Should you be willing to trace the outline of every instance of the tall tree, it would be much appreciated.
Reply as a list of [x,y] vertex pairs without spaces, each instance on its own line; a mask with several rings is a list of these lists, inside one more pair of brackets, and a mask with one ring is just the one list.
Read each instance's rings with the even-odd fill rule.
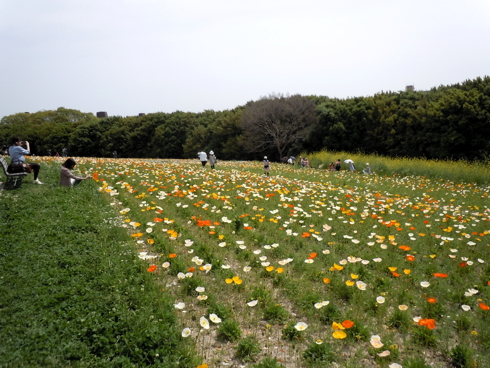
[[280,159],[286,155],[296,141],[306,139],[309,128],[313,126],[316,121],[316,105],[312,100],[300,95],[287,96],[272,94],[257,101],[248,103],[243,113],[240,127],[242,128],[244,136],[244,148],[250,152],[258,152],[262,153],[274,148],[278,155],[275,159]]

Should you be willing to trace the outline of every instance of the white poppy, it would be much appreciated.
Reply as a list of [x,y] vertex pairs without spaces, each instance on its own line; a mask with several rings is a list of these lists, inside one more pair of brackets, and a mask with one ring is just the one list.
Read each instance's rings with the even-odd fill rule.
[[308,326],[306,323],[302,322],[298,322],[295,326],[295,329],[299,331],[301,331],[305,330]]
[[202,316],[200,319],[200,325],[205,329],[209,329],[210,325],[209,326],[209,321],[205,318],[207,317]]

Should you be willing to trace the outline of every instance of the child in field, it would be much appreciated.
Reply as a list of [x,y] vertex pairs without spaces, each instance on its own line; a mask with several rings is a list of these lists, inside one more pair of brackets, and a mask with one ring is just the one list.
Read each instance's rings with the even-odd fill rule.
[[271,166],[270,168],[270,163],[267,158],[267,156],[264,156],[263,164],[264,166],[264,175],[269,176],[270,176],[270,172]]
[[78,177],[74,175],[71,171],[75,166],[76,164],[75,160],[71,158],[68,158],[63,164],[60,171],[60,179],[59,184],[65,186],[69,187],[77,185],[83,180],[85,180],[91,178],[91,176],[82,177]]
[[363,173],[369,175],[371,174],[371,170],[370,165],[369,163],[366,163],[366,167],[363,171]]
[[215,165],[217,162],[216,156],[215,155],[213,151],[210,151],[209,154],[209,162],[212,169],[215,169]]

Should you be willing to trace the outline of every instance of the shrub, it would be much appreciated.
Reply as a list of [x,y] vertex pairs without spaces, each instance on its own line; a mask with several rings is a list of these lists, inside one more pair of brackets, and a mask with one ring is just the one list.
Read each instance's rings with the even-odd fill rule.
[[425,359],[422,357],[417,357],[413,358],[408,358],[403,361],[403,365],[401,365],[405,368],[430,368],[432,367],[427,364],[426,365]]
[[236,357],[240,359],[244,362],[256,361],[255,360],[256,355],[260,353],[261,349],[260,350],[259,344],[255,336],[249,336],[239,341],[237,346],[236,353]]
[[254,365],[253,367],[256,368],[284,368],[284,366],[278,363],[277,359],[266,357],[259,363]]
[[289,341],[297,340],[301,339],[301,332],[296,329],[294,323],[290,323],[283,329],[282,334],[282,338]]
[[264,311],[264,319],[272,323],[283,323],[288,317],[288,313],[280,304],[270,303],[266,308]]
[[333,362],[335,357],[334,352],[329,344],[324,343],[320,344],[315,343],[311,343],[308,347],[303,354],[303,357],[307,363],[311,364],[314,363],[322,363],[322,366],[326,366],[323,364],[328,364]]
[[241,337],[242,333],[238,322],[233,320],[227,319],[222,322],[217,330],[217,336],[220,341],[231,341],[229,342],[237,341]]
[[471,349],[464,345],[459,345],[457,346],[451,350],[450,355],[452,365],[457,368],[467,368],[472,367],[472,353]]

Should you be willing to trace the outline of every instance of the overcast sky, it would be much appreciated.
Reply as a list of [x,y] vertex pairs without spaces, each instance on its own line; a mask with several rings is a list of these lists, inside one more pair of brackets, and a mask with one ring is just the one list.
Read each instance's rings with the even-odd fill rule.
[[34,112],[62,107],[89,112],[105,111],[110,115],[130,116],[141,113],[185,111],[194,112],[231,109],[271,93],[318,95],[342,98],[373,95],[382,91],[400,91],[412,83],[417,91],[490,75],[490,0],[303,0],[299,1],[277,0],[0,0],[0,117],[20,112]]

